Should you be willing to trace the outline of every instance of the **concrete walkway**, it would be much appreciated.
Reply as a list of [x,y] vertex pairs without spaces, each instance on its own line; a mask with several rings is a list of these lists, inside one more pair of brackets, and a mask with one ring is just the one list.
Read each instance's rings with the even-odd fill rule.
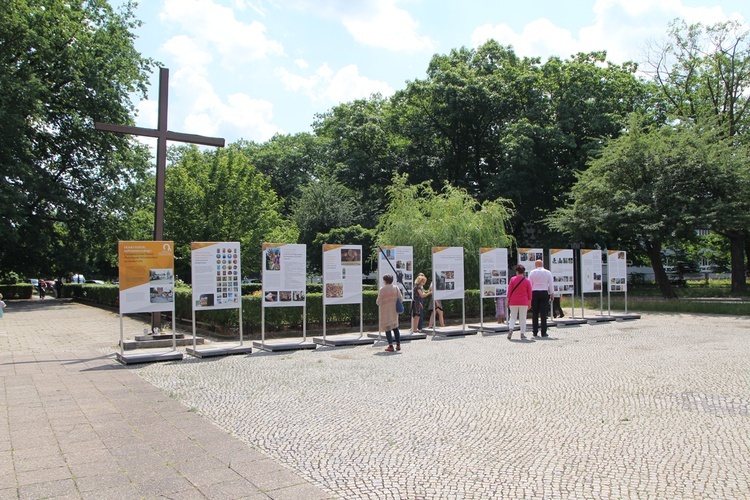
[[[334,497],[252,446],[231,435],[138,376],[137,370],[121,366],[113,357],[119,338],[119,316],[107,311],[70,302],[48,298],[39,300],[9,302],[0,326],[0,499],[80,498],[103,499],[141,498],[220,499],[248,498],[301,499]],[[126,318],[125,326],[131,337],[145,326],[139,320]]]

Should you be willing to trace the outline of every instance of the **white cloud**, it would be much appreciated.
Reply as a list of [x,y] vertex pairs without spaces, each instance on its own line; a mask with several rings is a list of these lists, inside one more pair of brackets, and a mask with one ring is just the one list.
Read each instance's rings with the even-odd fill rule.
[[206,136],[219,136],[242,137],[250,140],[263,141],[270,139],[273,135],[282,131],[272,123],[273,115],[273,104],[265,100],[255,99],[243,93],[231,93],[224,99],[216,91],[205,75],[190,68],[184,68],[175,72],[174,76],[170,81],[170,86],[174,88],[175,101],[181,103],[183,120],[176,128],[170,125],[170,129]]
[[405,10],[396,7],[396,0],[378,0],[371,11],[367,10],[343,15],[341,21],[354,39],[366,45],[388,49],[394,51],[414,52],[433,49],[433,43],[429,37],[418,35],[419,23]]
[[475,29],[472,35],[472,44],[476,47],[492,37],[502,44],[513,45],[516,53],[522,56],[538,56],[544,58],[555,55],[565,58],[578,52],[606,50],[608,60],[621,63],[630,60],[639,61],[643,59],[643,53],[649,40],[662,39],[666,36],[668,23],[675,18],[685,19],[688,23],[699,22],[710,24],[728,19],[728,15],[719,7],[690,7],[682,4],[682,0],[597,0],[592,8],[596,18],[593,24],[582,28],[577,33],[558,27],[546,19],[538,19],[528,24],[518,33],[506,24],[492,25],[486,24]]
[[196,47],[210,47],[222,56],[222,64],[226,67],[230,68],[240,62],[253,61],[284,54],[283,46],[279,42],[267,38],[265,25],[255,20],[248,24],[237,20],[232,9],[218,4],[211,0],[165,0],[160,17],[164,22],[175,22]]
[[305,69],[309,67],[309,65],[307,61],[303,59],[299,58],[294,61],[294,62],[296,66],[302,69]]
[[308,96],[315,104],[331,105],[367,97],[374,93],[379,93],[385,96],[391,96],[395,90],[385,82],[370,79],[360,75],[357,65],[348,65],[335,72],[325,63],[310,76],[303,76],[291,73],[283,68],[276,72],[287,90],[294,92],[301,92]]
[[523,56],[537,56],[546,57],[553,54],[566,56],[578,51],[579,43],[570,31],[558,27],[549,20],[542,18],[533,21],[525,26],[521,33],[517,33],[507,24],[494,25],[486,24],[475,29],[472,35],[472,45],[477,46],[492,38],[504,45],[512,45],[516,54]]
[[341,23],[353,38],[364,45],[402,52],[416,52],[433,50],[434,42],[427,36],[419,34],[419,22],[414,19],[408,11],[396,5],[402,0],[287,0],[288,5],[312,12],[321,17],[335,20]]

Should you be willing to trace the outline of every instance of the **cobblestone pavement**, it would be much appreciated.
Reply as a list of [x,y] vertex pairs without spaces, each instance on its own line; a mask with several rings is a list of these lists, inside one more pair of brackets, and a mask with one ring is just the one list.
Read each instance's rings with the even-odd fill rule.
[[[330,498],[332,494],[316,487],[256,448],[241,442],[138,376],[137,371],[118,365],[113,356],[119,337],[119,316],[110,312],[65,301],[36,299],[29,301],[10,301],[0,324],[0,499],[80,498],[89,499],[173,498],[186,499],[293,499]],[[144,325],[138,318],[126,317],[124,323],[127,332],[139,333]]]
[[135,370],[144,378],[248,444],[259,449],[323,489],[344,498],[750,498],[750,317],[649,313],[639,320],[550,329],[550,339],[507,341],[504,334],[412,341],[399,353],[383,353],[383,343],[373,347],[327,348],[289,353],[255,353],[247,356],[142,366]]

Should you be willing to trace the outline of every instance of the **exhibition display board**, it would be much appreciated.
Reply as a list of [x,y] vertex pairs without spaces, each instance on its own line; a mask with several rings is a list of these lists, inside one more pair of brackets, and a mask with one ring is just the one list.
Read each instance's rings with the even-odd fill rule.
[[119,296],[120,314],[152,312],[174,312],[174,244],[170,241],[120,241],[118,249],[119,259]]
[[[462,302],[462,326],[461,330],[465,332],[465,300],[464,277],[464,251],[463,247],[432,247],[432,283],[434,300],[441,300],[460,299]],[[433,335],[437,329],[433,326]]]
[[[585,310],[584,294],[589,293],[598,293],[600,298],[600,311],[603,315],[603,306],[602,267],[602,251],[597,249],[580,249],[581,281],[582,312]],[[583,314],[585,318],[585,311]]]
[[[270,351],[283,351],[309,349],[314,349],[315,345],[307,340],[306,317],[306,280],[307,276],[306,265],[307,252],[305,244],[263,243],[261,259],[262,279],[261,341],[253,343],[258,348]],[[291,341],[266,343],[266,308],[302,307],[302,333],[303,337],[301,341]]]
[[382,277],[386,274],[390,274],[394,276],[394,284],[398,285],[402,293],[405,301],[412,301],[413,281],[413,247],[409,246],[380,246],[378,249],[378,278],[377,287],[383,286]]
[[503,297],[507,295],[508,273],[508,250],[505,248],[480,248],[480,277],[482,296],[488,298]]
[[270,307],[280,307],[305,306],[306,302],[306,244],[290,244],[262,243],[262,278],[263,308]]
[[607,277],[608,287],[608,313],[611,314],[611,310],[610,293],[624,293],[624,310],[627,315],[627,256],[625,251],[613,250],[608,250],[607,255],[607,267],[608,273]]
[[581,249],[581,285],[582,293],[602,293],[602,255],[601,250]]
[[433,247],[432,251],[433,287],[435,300],[456,299],[464,300],[464,251],[463,247]]
[[[176,336],[174,290],[174,245],[172,241],[118,241],[119,272],[120,345],[118,360],[124,363],[164,360],[182,359],[182,354],[176,352]],[[141,355],[137,354],[125,356],[124,349],[123,315],[133,313],[160,313],[170,311],[172,318],[172,353],[164,355],[160,354]],[[152,331],[144,330],[144,334],[156,336],[160,334],[158,327],[154,326]]]
[[[494,299],[506,297],[509,278],[508,273],[508,249],[504,248],[480,248],[479,255],[479,270],[480,274],[479,278],[481,294],[482,299]],[[480,300],[480,327],[484,328],[484,300]],[[507,302],[505,305],[507,309]]]
[[326,343],[326,307],[331,305],[352,304],[360,304],[360,337],[363,333],[362,288],[362,262],[363,254],[361,245],[347,245],[325,244],[323,248],[323,342]]
[[572,249],[550,249],[550,270],[553,276],[553,288],[555,296],[574,295],[574,255]]
[[[244,343],[242,313],[241,266],[240,242],[192,242],[191,247],[192,309],[192,320],[193,348],[186,351],[190,354],[199,357],[206,357],[251,352],[251,348],[242,348]],[[219,309],[238,309],[239,339],[239,347],[215,347],[197,350],[196,313],[200,311],[220,310]]]
[[193,311],[206,310],[241,308],[241,271],[240,244],[236,242],[192,242],[191,247],[191,266]]
[[324,305],[349,304],[362,303],[362,245],[323,245],[323,277]]
[[608,273],[608,281],[609,285],[608,290],[611,292],[627,292],[627,257],[625,251],[609,250],[607,255]]
[[517,263],[522,265],[526,268],[525,276],[528,276],[528,272],[534,269],[534,264],[536,260],[544,260],[544,253],[543,249],[539,248],[519,248],[517,252]]

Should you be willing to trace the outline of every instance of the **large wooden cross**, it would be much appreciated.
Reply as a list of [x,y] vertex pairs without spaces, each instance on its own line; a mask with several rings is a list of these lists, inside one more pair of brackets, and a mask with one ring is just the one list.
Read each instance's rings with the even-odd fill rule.
[[169,70],[165,68],[160,68],[158,112],[158,129],[153,129],[96,122],[94,127],[98,130],[157,138],[156,169],[156,188],[154,234],[154,241],[163,240],[164,210],[166,161],[167,140],[219,147],[225,147],[225,140],[221,138],[215,138],[189,134],[173,132],[168,130],[168,92]]

